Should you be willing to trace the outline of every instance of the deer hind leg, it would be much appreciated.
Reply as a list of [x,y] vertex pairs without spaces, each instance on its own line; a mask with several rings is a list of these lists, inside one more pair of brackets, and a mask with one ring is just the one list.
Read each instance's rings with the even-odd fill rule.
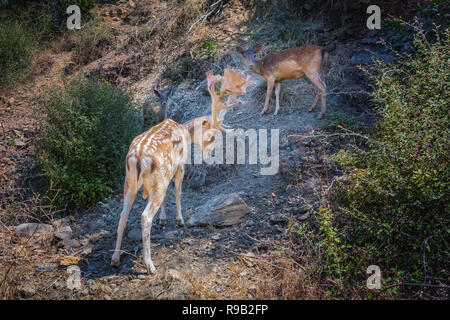
[[124,229],[126,225],[129,213],[136,196],[138,189],[135,185],[133,188],[129,188],[127,180],[125,184],[123,209],[120,216],[120,219],[117,231],[117,236],[116,245],[114,253],[112,257],[111,266],[118,267],[120,260],[120,251],[121,245]]
[[314,110],[318,102],[320,95],[320,91],[318,91],[316,95],[313,103],[308,111],[311,112]]
[[315,107],[318,101],[318,98],[320,94],[321,100],[321,111],[318,116],[319,119],[323,118],[324,115],[326,111],[326,87],[325,83],[321,80],[320,76],[316,73],[310,73],[312,74],[307,74],[307,75],[310,80],[317,88],[319,92],[317,94],[314,102],[309,111],[312,111]]
[[267,89],[265,101],[263,111],[262,109],[261,115],[262,115],[267,111],[270,98],[270,97],[272,93],[274,84],[274,80],[270,79],[268,80],[267,81]]
[[160,210],[159,221],[158,221],[160,226],[165,226],[167,221],[166,218],[165,205],[164,200],[161,205]]
[[184,167],[185,166],[181,165],[177,168],[177,170],[175,174],[175,183],[174,181],[175,187],[176,208],[177,211],[176,216],[176,221],[178,226],[184,226],[184,222],[182,214],[181,203],[181,187],[184,175]]
[[152,223],[153,219],[157,212],[160,204],[161,204],[161,200],[157,203],[157,199],[154,195],[150,195],[148,203],[142,214],[141,219],[142,234],[143,248],[143,259],[144,265],[149,273],[154,273],[156,269],[155,268],[152,261],[151,256],[150,239]]
[[281,82],[276,82],[275,85],[276,85],[275,89],[276,103],[276,111],[275,109],[274,115],[277,115],[280,107],[279,102],[279,98]]

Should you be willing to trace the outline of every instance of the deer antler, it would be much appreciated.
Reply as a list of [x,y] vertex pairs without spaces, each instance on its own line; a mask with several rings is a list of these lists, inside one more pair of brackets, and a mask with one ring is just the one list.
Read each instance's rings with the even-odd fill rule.
[[[236,99],[235,96],[239,95],[246,94],[246,89],[253,84],[250,76],[245,77],[244,73],[238,70],[226,68],[224,72],[224,76],[217,75],[213,75],[209,72],[206,73],[208,86],[208,90],[212,98],[212,120],[213,126],[223,132],[229,132],[233,131],[222,123],[227,110],[233,105],[244,103],[241,101]],[[229,97],[226,104],[222,103],[221,99],[226,96]],[[220,83],[219,87],[216,86]]]

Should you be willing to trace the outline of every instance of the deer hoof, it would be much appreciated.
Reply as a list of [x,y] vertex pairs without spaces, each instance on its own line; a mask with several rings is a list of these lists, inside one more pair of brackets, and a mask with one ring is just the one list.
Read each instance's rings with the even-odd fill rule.
[[324,118],[324,114],[322,113],[320,113],[317,118],[318,119],[323,119]]
[[158,223],[159,223],[160,226],[165,226],[166,224],[166,219],[159,219]]
[[113,256],[111,262],[111,266],[113,267],[117,267],[115,268],[119,267],[119,265],[120,257],[117,257]]
[[150,274],[154,274],[156,270],[156,269],[153,264],[154,263],[149,263],[151,264],[146,264],[146,266],[145,266],[147,270],[148,273]]
[[177,219],[176,222],[178,227],[183,227],[184,225],[184,221],[180,219]]

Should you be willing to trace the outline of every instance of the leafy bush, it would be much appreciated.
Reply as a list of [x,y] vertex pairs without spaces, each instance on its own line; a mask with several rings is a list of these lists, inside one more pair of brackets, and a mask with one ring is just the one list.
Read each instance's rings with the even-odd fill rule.
[[403,56],[397,64],[388,66],[379,61],[377,75],[371,76],[375,83],[374,97],[380,104],[378,112],[382,119],[377,123],[377,132],[367,150],[356,149],[339,152],[336,158],[349,175],[348,181],[341,184],[339,193],[344,201],[343,211],[349,216],[352,224],[350,235],[354,246],[364,253],[368,264],[379,264],[385,272],[395,278],[413,282],[423,282],[427,275],[437,275],[450,260],[450,217],[448,207],[450,188],[449,160],[450,140],[449,134],[450,72],[448,65],[450,58],[450,29],[442,33],[436,32],[434,44],[428,41],[423,31],[418,29],[414,40],[415,52]]
[[337,130],[341,127],[354,131],[363,131],[367,129],[364,126],[359,120],[358,118],[347,113],[340,111],[336,111],[331,113],[327,118],[328,118],[326,126],[327,130]]
[[201,47],[200,46],[201,51],[200,49],[201,54],[207,56],[207,58],[213,58],[216,53],[217,47],[217,43],[213,41],[205,41]]
[[31,55],[33,47],[33,38],[28,30],[16,23],[0,26],[0,85],[10,85],[20,80],[24,75],[31,60]]
[[55,88],[50,91],[47,99],[41,102],[47,115],[43,122],[44,135],[40,142],[40,149],[38,153],[38,160],[48,182],[50,191],[56,193],[56,203],[61,206],[67,205],[78,207],[94,203],[111,194],[124,173],[124,159],[131,141],[142,129],[140,118],[132,101],[131,95],[107,83],[93,80],[84,80],[70,83],[64,88]]

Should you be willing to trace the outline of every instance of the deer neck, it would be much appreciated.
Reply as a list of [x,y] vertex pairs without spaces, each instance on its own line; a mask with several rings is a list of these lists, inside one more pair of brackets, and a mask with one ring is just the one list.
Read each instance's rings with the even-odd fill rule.
[[262,60],[255,60],[253,65],[250,67],[249,68],[251,71],[257,74],[262,75]]
[[191,138],[187,140],[192,144],[196,142],[195,130],[196,124],[198,127],[198,123],[203,121],[206,120],[211,121],[211,117],[209,116],[202,116],[190,120],[182,124],[182,126],[185,130],[185,134],[186,138],[189,137]]
[[211,107],[212,115],[212,123],[213,127],[218,127],[222,121],[218,118],[219,114],[219,111],[223,109],[227,109],[227,106],[223,103],[222,103],[220,95],[218,95],[214,89],[209,92],[211,93],[212,101]]

